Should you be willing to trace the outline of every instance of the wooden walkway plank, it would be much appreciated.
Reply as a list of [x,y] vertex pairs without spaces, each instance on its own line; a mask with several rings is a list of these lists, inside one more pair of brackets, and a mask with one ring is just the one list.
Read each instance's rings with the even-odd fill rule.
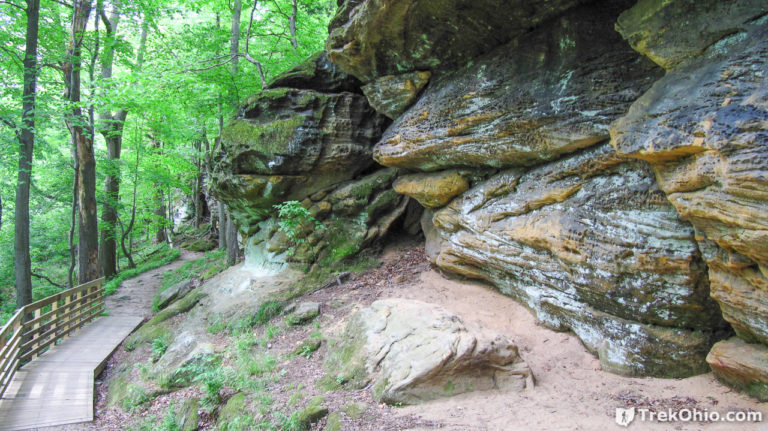
[[94,412],[94,379],[102,370],[108,358],[120,344],[142,321],[141,316],[108,316],[97,319],[20,369],[0,401],[0,431],[12,431],[30,429],[41,427],[92,421]]

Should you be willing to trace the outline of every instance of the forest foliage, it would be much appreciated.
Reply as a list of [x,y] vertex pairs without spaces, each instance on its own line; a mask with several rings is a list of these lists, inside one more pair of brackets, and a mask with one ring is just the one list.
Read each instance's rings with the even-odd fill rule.
[[[106,205],[113,205],[117,212],[113,235],[119,243],[135,213],[134,227],[126,238],[128,251],[157,241],[157,231],[176,232],[180,221],[194,219],[194,195],[216,157],[221,126],[233,113],[239,100],[262,89],[263,83],[323,48],[328,22],[335,11],[335,3],[327,0],[200,0],[178,1],[148,0],[93,0],[81,42],[81,94],[78,106],[84,114],[80,121],[90,122],[96,166],[96,199],[99,215],[99,232],[110,226],[100,220]],[[65,65],[73,62],[66,54],[72,43],[73,10],[85,0],[40,0],[34,151],[30,197],[30,246],[33,299],[40,299],[67,285],[71,248],[78,243],[77,223],[73,216],[73,194],[76,167],[72,139],[64,119],[74,106],[65,97]],[[20,153],[18,133],[22,128],[21,113],[28,0],[1,0],[0,5],[0,201],[0,321],[4,321],[16,306],[14,286],[14,205]],[[119,159],[108,155],[105,129],[111,125],[105,118],[119,118],[122,141]],[[116,200],[104,191],[107,177],[119,178],[119,194]],[[124,252],[117,246],[117,269],[125,269],[130,265]],[[69,242],[74,221],[74,238]],[[111,65],[111,74],[103,73]],[[124,111],[124,122],[118,117]]]

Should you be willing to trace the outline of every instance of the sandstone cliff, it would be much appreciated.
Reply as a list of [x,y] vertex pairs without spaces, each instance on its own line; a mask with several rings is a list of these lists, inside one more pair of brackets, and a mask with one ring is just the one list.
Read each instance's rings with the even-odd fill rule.
[[759,1],[716,1],[660,0],[586,1],[340,0],[326,48],[331,64],[321,55],[279,78],[269,89],[246,100],[224,133],[224,154],[217,170],[217,193],[226,201],[251,247],[250,255],[282,264],[289,246],[276,227],[273,204],[295,199],[331,229],[305,229],[306,241],[292,259],[311,263],[322,256],[344,257],[380,237],[411,207],[410,197],[426,209],[421,223],[432,263],[451,273],[485,280],[529,307],[543,324],[557,330],[572,330],[600,359],[604,369],[623,374],[680,377],[706,372],[711,367],[722,380],[768,400],[768,100],[765,70],[768,57],[768,5]]

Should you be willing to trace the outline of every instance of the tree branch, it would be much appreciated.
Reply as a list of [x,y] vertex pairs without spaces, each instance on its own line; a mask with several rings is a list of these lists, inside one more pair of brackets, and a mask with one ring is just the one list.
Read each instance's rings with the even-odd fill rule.
[[0,4],[6,4],[19,9],[25,12],[26,14],[26,8],[16,4],[9,1],[4,0],[0,0]]
[[31,276],[36,277],[34,278],[42,279],[48,282],[54,286],[58,288],[63,289],[67,287],[66,285],[56,283],[46,276],[41,274],[38,274],[34,272],[31,272]]

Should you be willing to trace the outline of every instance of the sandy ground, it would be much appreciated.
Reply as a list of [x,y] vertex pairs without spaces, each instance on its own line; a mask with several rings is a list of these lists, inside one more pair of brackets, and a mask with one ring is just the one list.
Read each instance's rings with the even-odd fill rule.
[[[445,430],[530,430],[534,431],[577,430],[602,430],[623,429],[614,422],[616,407],[634,406],[661,411],[684,408],[714,411],[724,414],[732,410],[752,410],[764,413],[763,423],[732,423],[660,422],[640,421],[637,411],[631,430],[768,430],[768,405],[738,393],[717,381],[711,373],[684,379],[628,378],[602,371],[598,359],[587,351],[577,337],[569,333],[559,333],[537,325],[536,319],[529,310],[486,285],[474,282],[450,280],[432,269],[420,274],[417,281],[385,289],[380,297],[402,297],[440,304],[466,320],[505,335],[516,343],[536,377],[536,387],[530,391],[515,393],[492,391],[471,393],[397,409],[401,414],[419,416],[426,420],[443,422]],[[400,253],[407,244],[396,245],[385,250],[384,261]]]

